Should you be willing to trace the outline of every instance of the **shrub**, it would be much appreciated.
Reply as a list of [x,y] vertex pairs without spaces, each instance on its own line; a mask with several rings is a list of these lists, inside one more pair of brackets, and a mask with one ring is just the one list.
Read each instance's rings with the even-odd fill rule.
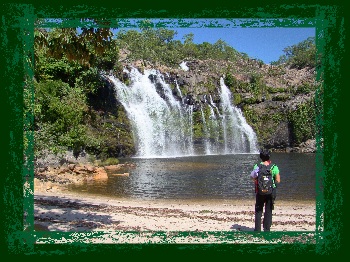
[[115,165],[119,164],[119,160],[116,158],[107,158],[106,160],[102,161],[101,165],[106,166],[111,165]]

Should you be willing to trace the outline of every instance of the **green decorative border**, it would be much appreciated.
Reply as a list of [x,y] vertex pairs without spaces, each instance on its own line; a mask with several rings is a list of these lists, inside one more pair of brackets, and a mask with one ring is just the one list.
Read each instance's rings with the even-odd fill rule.
[[[232,255],[273,254],[338,254],[342,249],[341,243],[344,237],[344,214],[342,210],[344,201],[344,186],[339,172],[341,157],[337,151],[345,146],[340,142],[343,133],[337,129],[341,121],[338,115],[340,111],[339,101],[344,101],[339,88],[344,88],[343,83],[345,44],[345,33],[344,8],[332,1],[328,4],[276,4],[272,1],[259,5],[235,4],[219,6],[219,2],[196,6],[182,5],[180,1],[167,8],[147,5],[146,1],[141,5],[135,3],[135,7],[130,7],[130,3],[115,3],[111,2],[88,5],[63,4],[62,0],[57,3],[42,3],[38,0],[35,4],[22,4],[10,3],[2,5],[1,32],[3,93],[5,98],[3,111],[9,111],[5,118],[2,137],[7,137],[7,142],[3,148],[3,159],[7,160],[2,177],[2,222],[4,239],[2,245],[5,254],[16,255],[20,254],[33,255],[103,255],[118,252],[118,255],[129,254],[137,255],[154,254],[170,256],[195,254],[197,258],[205,258],[208,253]],[[33,161],[33,132],[23,137],[23,128],[30,129],[33,124],[33,115],[23,116],[23,99],[34,100],[33,84],[31,80],[33,73],[33,49],[35,21],[39,18],[70,19],[62,23],[53,22],[40,25],[50,27],[78,26],[82,25],[80,18],[105,18],[102,24],[95,24],[89,20],[82,23],[96,26],[127,27],[136,27],[132,18],[163,18],[154,26],[186,27],[316,27],[317,50],[321,55],[322,65],[317,72],[317,80],[323,80],[323,89],[318,90],[316,98],[321,113],[317,116],[316,191],[316,230],[312,232],[274,232],[257,234],[253,232],[170,232],[143,233],[136,232],[34,232]],[[117,239],[120,234],[133,238],[143,235],[149,236],[150,244],[92,244],[93,239]],[[221,244],[173,244],[176,238],[193,237],[205,239],[209,235],[218,240]],[[23,139],[30,142],[23,159]],[[231,244],[237,241],[249,240],[253,242],[244,244]],[[44,238],[46,244],[34,244]],[[240,18],[238,24],[232,18]],[[157,244],[151,241],[158,238]],[[289,239],[294,241],[287,245]]]

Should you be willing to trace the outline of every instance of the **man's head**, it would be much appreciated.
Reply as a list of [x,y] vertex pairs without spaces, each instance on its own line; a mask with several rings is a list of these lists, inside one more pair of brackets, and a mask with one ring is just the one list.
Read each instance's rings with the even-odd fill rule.
[[269,150],[265,149],[261,151],[260,152],[260,157],[262,161],[268,161],[270,158],[271,152]]

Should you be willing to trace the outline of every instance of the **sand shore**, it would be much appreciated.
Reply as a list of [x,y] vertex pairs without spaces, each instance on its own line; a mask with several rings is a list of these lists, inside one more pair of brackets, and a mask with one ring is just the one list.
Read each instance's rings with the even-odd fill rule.
[[[254,226],[254,201],[186,201],[118,199],[68,192],[47,192],[43,190],[34,192],[34,215],[35,231],[74,232],[81,232],[80,241],[103,243],[165,243],[209,243],[228,242],[226,236],[232,232],[250,234],[249,241],[261,243],[261,238],[255,239],[253,230]],[[316,224],[316,208],[314,202],[302,202],[276,201],[275,208],[273,212],[273,224],[270,231],[286,232],[298,231],[312,239]],[[229,237],[229,242],[246,242],[246,234],[243,241],[241,236],[237,239]],[[53,240],[59,243],[72,241],[66,238]],[[45,243],[49,239],[41,238],[37,243]],[[94,232],[88,237],[84,237],[84,232]],[[187,232],[194,232],[193,236]]]

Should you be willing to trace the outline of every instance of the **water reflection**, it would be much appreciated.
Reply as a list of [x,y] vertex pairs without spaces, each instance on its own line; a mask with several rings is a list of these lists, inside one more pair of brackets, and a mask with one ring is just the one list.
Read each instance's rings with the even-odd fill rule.
[[[138,158],[132,159],[121,159],[121,162],[132,162],[136,163],[136,168],[128,170],[130,174],[128,177],[109,174],[109,180],[92,183],[87,183],[81,186],[73,186],[70,190],[77,191],[86,190],[91,193],[117,197],[122,197],[144,199],[181,199],[206,200],[225,199],[229,200],[246,199],[254,199],[254,187],[249,175],[253,166],[259,159],[257,154],[239,154],[237,155],[222,155],[200,156],[173,158],[147,159]],[[273,153],[273,161],[280,167],[282,183],[278,187],[278,199],[285,200],[311,200],[315,199],[315,154],[282,153]]]

